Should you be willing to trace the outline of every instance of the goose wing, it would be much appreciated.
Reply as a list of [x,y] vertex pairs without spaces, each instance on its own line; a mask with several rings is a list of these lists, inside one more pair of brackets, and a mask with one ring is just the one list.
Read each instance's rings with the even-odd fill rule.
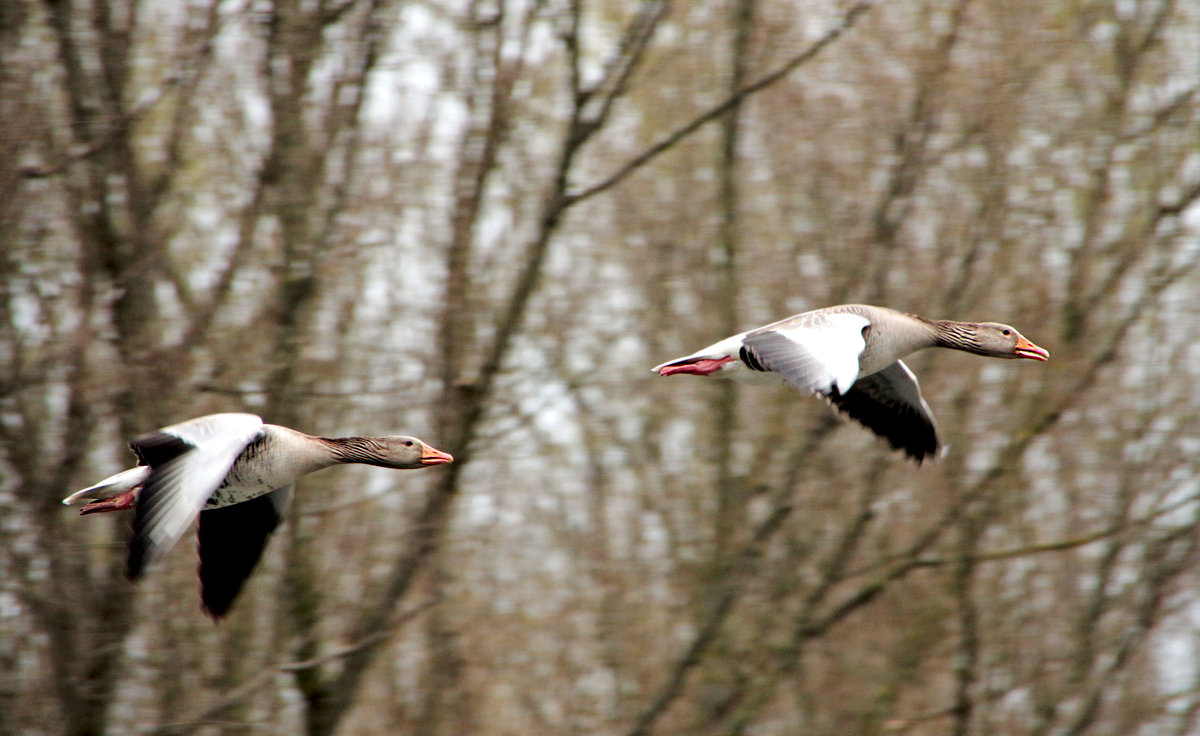
[[135,439],[129,444],[141,461],[151,468],[138,498],[133,524],[134,534],[130,543],[127,573],[130,579],[137,579],[147,565],[158,559],[178,541],[212,494],[220,485],[241,453],[262,431],[262,419],[252,414],[215,414],[173,425]]
[[862,330],[871,324],[867,318],[853,313],[810,314],[794,320],[781,322],[747,333],[743,339],[739,358],[752,369],[777,372],[790,385],[802,391],[826,396],[833,392],[846,393],[855,382],[859,369],[859,358],[866,345]]
[[267,541],[284,517],[292,497],[293,485],[288,485],[269,493],[229,506],[203,510],[199,516],[198,532],[199,550],[199,571],[203,608],[215,619],[226,614],[262,555]]
[[897,361],[877,372],[859,378],[847,392],[832,392],[827,398],[833,406],[888,441],[893,448],[903,451],[919,463],[926,457],[936,453],[939,446],[935,423],[931,410],[921,394],[917,379],[902,361]]

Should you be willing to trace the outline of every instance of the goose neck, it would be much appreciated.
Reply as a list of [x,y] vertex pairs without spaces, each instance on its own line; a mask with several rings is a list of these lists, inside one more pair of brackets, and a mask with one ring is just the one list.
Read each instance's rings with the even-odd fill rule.
[[319,438],[328,449],[335,463],[349,463],[376,464],[380,462],[384,449],[377,440],[365,437],[352,437],[338,438]]
[[936,346],[978,354],[986,354],[978,340],[977,332],[973,323],[958,322],[950,320],[929,321],[933,328],[933,334]]

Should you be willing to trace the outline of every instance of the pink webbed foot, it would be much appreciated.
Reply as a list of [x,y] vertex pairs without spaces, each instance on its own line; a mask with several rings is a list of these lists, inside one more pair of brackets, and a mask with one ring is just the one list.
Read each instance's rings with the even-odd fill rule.
[[93,513],[124,510],[133,508],[136,502],[138,488],[110,498],[95,500],[88,503],[80,510],[80,515],[85,515]]

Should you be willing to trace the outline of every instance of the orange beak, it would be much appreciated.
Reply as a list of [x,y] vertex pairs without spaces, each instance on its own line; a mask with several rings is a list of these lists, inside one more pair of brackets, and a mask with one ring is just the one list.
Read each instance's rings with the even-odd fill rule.
[[1018,357],[1042,361],[1047,361],[1050,356],[1049,351],[1034,344],[1022,336],[1019,336],[1015,347],[1015,352]]
[[420,459],[421,465],[433,465],[444,464],[452,462],[454,458],[451,454],[436,449],[430,446],[426,445],[423,449]]

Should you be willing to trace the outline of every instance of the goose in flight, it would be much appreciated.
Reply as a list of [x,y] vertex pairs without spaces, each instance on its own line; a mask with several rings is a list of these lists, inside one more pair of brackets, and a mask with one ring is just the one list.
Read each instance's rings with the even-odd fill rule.
[[243,413],[218,413],[188,420],[133,439],[129,444],[138,459],[138,465],[64,498],[63,504],[86,503],[81,514],[134,509],[133,534],[129,548],[127,574],[131,580],[139,579],[148,565],[161,557],[181,538],[197,515],[202,606],[214,619],[225,615],[261,556],[268,538],[284,517],[296,479],[335,464],[358,463],[396,469],[414,469],[452,462],[453,457],[411,436],[325,438],[313,436],[281,426],[264,423],[259,416]]
[[1048,361],[1049,352],[1026,339],[1014,328],[1005,324],[932,320],[882,307],[863,305],[840,305],[802,313],[722,340],[692,354],[658,365],[652,370],[662,376],[678,374],[714,375],[757,384],[782,383],[826,399],[838,410],[856,420],[919,463],[926,457],[936,453],[940,445],[933,415],[920,390],[917,379],[900,358],[923,348],[940,347],[991,357]]

